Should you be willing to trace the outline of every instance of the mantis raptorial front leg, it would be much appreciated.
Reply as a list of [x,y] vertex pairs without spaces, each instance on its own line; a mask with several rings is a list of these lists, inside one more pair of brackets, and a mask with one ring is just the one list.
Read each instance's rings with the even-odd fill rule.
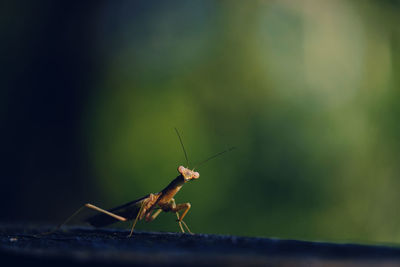
[[130,237],[131,237],[133,233],[137,221],[143,219],[144,215],[145,216],[147,221],[147,217],[150,216],[152,210],[154,206],[153,207],[154,204],[157,200],[157,195],[151,193],[147,198],[143,199],[138,212],[134,221],[129,235],[127,236]]
[[[198,180],[201,175],[196,171],[187,167],[179,166],[177,170],[179,174],[176,178],[171,181],[164,189],[155,194],[149,194],[135,200],[113,208],[108,211],[88,203],[84,205],[54,230],[43,234],[49,234],[57,231],[85,208],[91,209],[100,212],[84,220],[94,227],[102,227],[121,221],[134,220],[130,231],[129,238],[133,233],[136,225],[138,221],[144,218],[149,222],[155,219],[162,211],[167,212],[174,212],[177,217],[177,221],[182,232],[185,233],[185,228],[190,234],[191,231],[183,220],[191,207],[191,203],[176,204],[173,198],[182,187],[182,186],[188,182]],[[216,154],[204,160],[197,164],[197,167],[225,153],[231,151],[233,147]],[[180,135],[177,129],[175,129],[185,156],[187,166],[189,166],[189,161]]]
[[76,216],[85,208],[87,208],[92,209],[105,214],[116,219],[120,221],[126,221],[127,219],[123,217],[110,212],[106,210],[100,208],[92,204],[88,203],[81,207],[69,217],[62,223],[55,228],[54,230],[40,234],[41,235],[46,235],[51,234],[59,230],[62,226],[66,224]]
[[160,208],[156,210],[152,215],[148,214],[148,216],[146,218],[146,222],[150,222],[154,220],[163,210]]

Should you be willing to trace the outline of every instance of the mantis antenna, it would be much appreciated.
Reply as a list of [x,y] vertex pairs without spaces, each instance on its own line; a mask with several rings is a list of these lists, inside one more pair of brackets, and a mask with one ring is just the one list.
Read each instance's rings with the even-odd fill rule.
[[186,151],[183,144],[181,137],[177,129],[178,128],[174,128],[177,134],[181,145],[184,153],[187,165],[188,167],[189,165],[189,163]]
[[[67,223],[85,208],[93,209],[99,213],[85,220],[95,227],[101,227],[120,221],[127,221],[132,220],[133,224],[128,238],[132,236],[136,223],[144,218],[148,221],[154,220],[162,211],[167,212],[173,212],[177,215],[177,220],[183,234],[185,231],[182,225],[185,226],[187,231],[191,233],[185,222],[183,220],[192,205],[187,203],[176,204],[174,198],[173,198],[185,182],[199,178],[199,173],[179,165],[178,170],[180,174],[166,187],[158,193],[154,194],[151,193],[143,197],[112,209],[108,211],[89,203],[87,203],[80,208],[63,223],[59,225],[56,229],[46,233],[42,233],[41,235],[46,235],[51,234],[60,229],[63,225]],[[222,154],[232,150],[236,147],[232,147],[224,151],[218,153],[197,164],[197,166],[201,165],[210,160]],[[176,127],[175,130],[178,136],[188,165],[189,165],[188,158],[180,135]],[[185,172],[184,179],[182,179],[183,169]],[[157,211],[153,212],[156,207]],[[180,210],[183,213],[179,214]]]
[[201,162],[197,164],[195,168],[193,168],[193,170],[201,165],[202,165],[210,160],[219,156],[225,153],[233,150],[237,148],[236,147],[232,147],[228,149],[218,153],[212,156]]

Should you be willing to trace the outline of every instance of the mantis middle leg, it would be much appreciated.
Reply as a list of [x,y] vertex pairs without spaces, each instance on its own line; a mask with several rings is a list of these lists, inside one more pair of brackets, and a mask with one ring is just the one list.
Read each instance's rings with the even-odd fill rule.
[[130,233],[127,237],[130,238],[132,235],[136,224],[138,220],[142,215],[146,202],[144,199],[143,201],[140,208],[138,213],[132,225]]
[[[183,219],[189,210],[191,206],[191,204],[190,203],[186,203],[180,204],[177,205],[174,199],[173,197],[168,204],[167,206],[163,207],[163,210],[166,211],[171,211],[176,213],[178,223],[182,232],[185,233],[184,228],[183,230],[182,223],[191,235],[192,233],[185,222],[184,223]],[[179,216],[179,211],[181,210],[185,210],[184,211],[181,216],[180,214]]]
[[[148,213],[146,217],[146,221],[149,222],[153,221],[162,211],[170,211],[175,213],[176,214],[178,223],[182,232],[185,233],[185,231],[181,224],[187,229],[188,233],[192,234],[192,233],[185,222],[184,223],[183,219],[187,213],[191,206],[191,204],[190,203],[176,204],[176,203],[173,197],[169,202],[169,203],[156,210],[153,214],[149,213]],[[180,217],[179,212],[179,211],[184,209],[184,211],[182,215]]]
[[[184,233],[183,229],[181,224],[183,224],[186,228],[188,232],[188,233],[193,234],[190,230],[186,223],[183,220],[183,219],[191,207],[191,204],[189,203],[182,203],[182,204],[175,205],[177,206],[171,210],[176,213],[177,217],[177,220],[183,233]],[[179,216],[179,212],[180,210],[184,210],[184,211],[181,216]]]

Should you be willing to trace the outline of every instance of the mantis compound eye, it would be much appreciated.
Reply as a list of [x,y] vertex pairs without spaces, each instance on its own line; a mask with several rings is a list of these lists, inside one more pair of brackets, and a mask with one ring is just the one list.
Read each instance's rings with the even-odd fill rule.
[[194,179],[198,179],[200,176],[201,175],[197,172],[193,172],[193,177]]
[[186,168],[182,166],[179,166],[178,168],[178,172],[182,174],[185,172]]

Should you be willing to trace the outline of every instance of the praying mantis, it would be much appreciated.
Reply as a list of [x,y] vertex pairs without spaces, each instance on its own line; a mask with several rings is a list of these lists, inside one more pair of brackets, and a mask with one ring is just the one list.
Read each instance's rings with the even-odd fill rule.
[[[154,221],[161,212],[172,212],[176,214],[178,224],[182,233],[185,233],[185,228],[188,233],[192,234],[192,233],[187,225],[183,220],[191,207],[191,205],[188,201],[187,203],[176,204],[174,197],[179,191],[185,183],[199,179],[200,174],[193,169],[179,165],[178,170],[179,175],[173,180],[163,189],[158,193],[151,193],[141,198],[132,201],[109,210],[106,210],[89,203],[87,203],[80,208],[54,230],[43,234],[49,234],[58,230],[84,209],[86,208],[94,210],[99,213],[84,220],[94,227],[102,227],[121,221],[121,222],[133,220],[133,223],[128,237],[132,237],[137,221],[144,219],[148,222]],[[198,166],[222,154],[235,149],[235,147],[230,148],[218,153],[197,164]],[[184,153],[187,165],[189,165],[188,158],[180,135],[177,129],[175,128],[177,134]]]

